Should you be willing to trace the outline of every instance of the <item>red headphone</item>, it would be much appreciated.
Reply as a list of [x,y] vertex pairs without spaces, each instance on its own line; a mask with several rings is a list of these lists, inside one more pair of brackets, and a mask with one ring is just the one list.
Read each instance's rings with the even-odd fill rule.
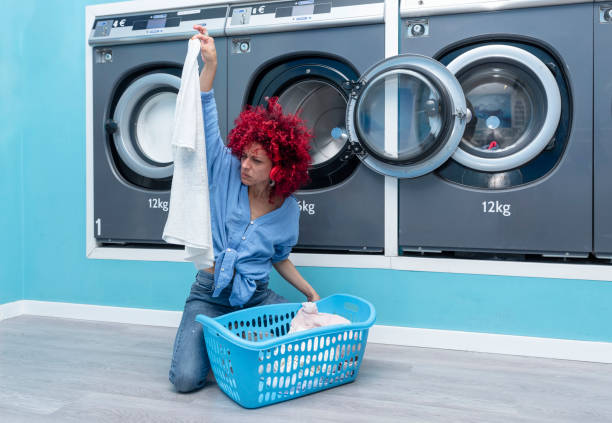
[[282,169],[280,166],[276,165],[274,166],[273,166],[270,172],[270,179],[276,182],[278,181]]

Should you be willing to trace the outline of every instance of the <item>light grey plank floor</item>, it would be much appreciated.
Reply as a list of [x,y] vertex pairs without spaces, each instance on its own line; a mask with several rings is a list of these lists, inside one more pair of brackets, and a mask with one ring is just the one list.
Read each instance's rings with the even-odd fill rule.
[[368,345],[359,376],[354,383],[286,402],[255,410],[243,409],[223,394],[213,382],[202,390],[191,394],[176,394],[167,379],[175,329],[28,316],[21,316],[0,322],[0,422],[242,422],[246,421],[285,422],[545,422],[612,422],[612,365],[396,346]]

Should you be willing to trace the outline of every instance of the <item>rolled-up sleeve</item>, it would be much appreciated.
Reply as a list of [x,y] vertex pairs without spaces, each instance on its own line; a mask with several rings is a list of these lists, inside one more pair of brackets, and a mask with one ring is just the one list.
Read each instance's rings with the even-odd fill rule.
[[276,263],[284,260],[288,258],[291,252],[293,246],[292,245],[286,246],[288,245],[278,245],[274,247],[274,254],[271,259],[271,263]]

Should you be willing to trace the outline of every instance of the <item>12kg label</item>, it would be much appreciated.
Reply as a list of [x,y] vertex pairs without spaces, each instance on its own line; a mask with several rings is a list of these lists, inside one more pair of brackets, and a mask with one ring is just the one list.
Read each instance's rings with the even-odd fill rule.
[[511,204],[503,204],[497,200],[495,201],[484,201],[481,203],[483,208],[483,213],[498,213],[506,217],[511,215]]
[[161,209],[167,213],[168,209],[169,201],[164,201],[163,202],[161,198],[149,198],[148,200],[149,204],[149,208],[154,209]]

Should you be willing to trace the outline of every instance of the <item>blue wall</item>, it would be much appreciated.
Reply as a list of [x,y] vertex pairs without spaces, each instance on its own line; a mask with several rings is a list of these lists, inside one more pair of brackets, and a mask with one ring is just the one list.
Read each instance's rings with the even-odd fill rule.
[[[0,91],[3,97],[0,103],[0,195],[1,200],[0,215],[0,237],[3,241],[0,245],[0,304],[23,299],[23,200],[22,155],[24,140],[22,122],[25,103],[22,99],[24,83],[21,73],[25,61],[23,46],[25,32],[10,28],[0,36],[0,67],[2,74],[0,81]],[[26,10],[20,9],[11,12],[10,18],[20,19]]]
[[[24,266],[22,275],[25,299],[175,310],[180,310],[195,274],[190,263],[179,263],[91,260],[85,258],[85,102],[84,21],[84,1],[35,3],[30,0],[13,7],[3,21],[14,24],[12,30],[19,36],[11,41],[10,48],[25,56],[13,73],[20,76],[17,86],[22,92],[11,89],[7,104],[11,104],[11,118],[19,131],[11,132],[8,141],[2,140],[3,164],[6,156],[16,159],[9,167],[8,181],[19,175],[19,144],[23,138],[23,193],[12,183],[2,185],[2,194],[18,201],[23,194],[24,211],[17,207],[8,217],[18,219],[23,211],[25,218],[23,233]],[[369,299],[377,306],[379,324],[612,342],[612,283],[607,282],[358,269],[301,268],[302,273],[323,296],[337,292],[349,292]],[[2,266],[6,264],[13,277],[19,274],[21,257],[11,247],[1,246]],[[301,300],[297,292],[275,274],[272,278],[273,288],[292,300]],[[7,231],[19,239],[19,229],[8,218]],[[40,37],[40,22],[54,22],[49,31]]]

